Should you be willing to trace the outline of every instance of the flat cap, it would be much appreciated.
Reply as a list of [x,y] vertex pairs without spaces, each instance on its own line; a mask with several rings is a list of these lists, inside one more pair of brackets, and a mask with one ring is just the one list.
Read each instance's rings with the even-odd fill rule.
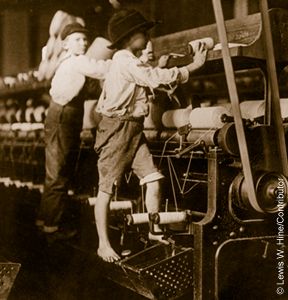
[[62,40],[63,40],[68,36],[73,33],[74,33],[78,32],[87,34],[88,32],[88,30],[83,26],[79,23],[75,22],[73,23],[71,23],[65,26],[60,35]]

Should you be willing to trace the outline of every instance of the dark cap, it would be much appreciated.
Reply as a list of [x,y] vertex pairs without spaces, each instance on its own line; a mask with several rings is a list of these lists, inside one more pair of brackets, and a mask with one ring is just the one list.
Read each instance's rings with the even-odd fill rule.
[[123,9],[114,14],[109,21],[108,26],[108,33],[110,40],[113,43],[107,48],[113,49],[117,48],[122,40],[134,32],[141,29],[148,30],[152,28],[156,23],[156,22],[146,20],[142,14],[137,11],[133,9]]
[[78,32],[87,34],[88,32],[88,30],[79,23],[75,22],[73,23],[71,23],[65,26],[61,33],[61,39],[64,40],[65,40],[66,37],[73,33],[74,33]]

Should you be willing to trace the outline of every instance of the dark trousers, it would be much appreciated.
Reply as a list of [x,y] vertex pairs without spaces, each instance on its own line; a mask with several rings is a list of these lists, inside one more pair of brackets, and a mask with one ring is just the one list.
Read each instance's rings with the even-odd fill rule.
[[39,211],[38,218],[44,221],[45,226],[58,226],[64,209],[65,200],[67,196],[68,185],[73,177],[80,144],[80,134],[82,129],[83,115],[83,107],[63,106],[51,102],[45,122],[45,161],[46,175],[44,189]]

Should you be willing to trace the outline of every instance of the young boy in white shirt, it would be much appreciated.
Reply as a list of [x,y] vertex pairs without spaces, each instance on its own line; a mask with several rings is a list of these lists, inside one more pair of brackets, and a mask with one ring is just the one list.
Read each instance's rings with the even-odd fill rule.
[[[154,68],[142,62],[139,58],[148,41],[147,31],[154,26],[154,22],[147,21],[140,13],[134,10],[121,10],[112,16],[108,25],[108,31],[112,44],[109,48],[118,50],[114,55],[109,71],[106,76],[102,92],[96,110],[103,115],[98,127],[96,138],[95,149],[98,154],[99,189],[95,207],[95,217],[99,240],[98,255],[107,262],[113,262],[119,260],[119,256],[111,246],[108,235],[108,215],[109,205],[113,191],[114,182],[120,182],[121,178],[126,170],[131,168],[140,180],[140,184],[146,184],[146,207],[148,212],[154,213],[159,211],[161,199],[159,181],[164,177],[154,164],[152,156],[147,146],[143,130],[144,117],[149,113],[149,109],[146,88],[152,90],[160,86],[174,86],[188,81],[189,74],[203,65],[206,58],[206,51],[202,44],[196,52],[193,62],[185,67],[167,69],[158,67]],[[154,235],[149,232],[149,238],[155,240],[162,241],[162,235]],[[156,227],[155,231],[161,231],[160,227]]]
[[84,55],[87,49],[88,44],[87,39],[87,29],[78,23],[73,23],[66,26],[63,30],[61,36],[66,54],[60,63],[51,82],[50,94],[52,98],[45,122],[45,163],[46,175],[43,195],[41,201],[36,225],[41,226],[43,232],[56,239],[65,239],[70,237],[75,234],[75,230],[64,230],[61,227],[61,219],[64,209],[65,198],[67,197],[68,185],[74,172],[77,154],[79,150],[84,110],[84,101],[88,99],[87,94],[87,77],[98,79],[104,79],[110,65],[111,61],[96,61]]

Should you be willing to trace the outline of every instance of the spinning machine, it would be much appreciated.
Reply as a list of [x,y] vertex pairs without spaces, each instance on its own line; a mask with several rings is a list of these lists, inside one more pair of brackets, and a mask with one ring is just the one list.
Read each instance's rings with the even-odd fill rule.
[[[224,21],[220,0],[212,0],[217,23],[155,38],[153,44],[156,58],[164,54],[171,54],[170,66],[182,66],[193,59],[186,49],[190,41],[208,37],[214,40],[213,49],[208,50],[206,65],[191,77],[186,85],[177,89],[170,100],[162,92],[156,93],[156,101],[151,101],[150,114],[145,120],[144,131],[155,161],[166,177],[163,182],[163,205],[159,213],[149,214],[144,210],[144,187],[128,174],[123,182],[117,184],[114,199],[111,203],[110,233],[114,248],[123,256],[120,262],[104,265],[108,278],[150,299],[175,299],[181,297],[198,300],[227,299],[237,293],[242,300],[247,294],[254,299],[272,299],[275,295],[277,250],[284,250],[286,270],[288,256],[284,241],[288,238],[277,226],[277,216],[287,214],[287,137],[288,99],[280,99],[278,84],[279,75],[288,62],[288,12],[281,9],[268,10],[266,0],[259,0],[260,12],[243,18]],[[1,123],[1,189],[10,186],[37,191],[37,196],[41,193],[43,178],[43,120],[45,113],[45,106],[36,113],[39,121],[13,121]],[[225,73],[229,101],[206,104],[199,101],[199,108],[190,97],[198,79]],[[240,99],[236,82],[240,79],[237,74],[252,74],[256,69],[259,75],[260,83],[264,90],[264,99],[250,100]],[[97,186],[91,179],[86,190],[80,176],[73,192],[84,190],[90,195],[79,195],[81,205],[94,204],[93,186]],[[90,128],[96,125],[90,122],[83,131],[81,153],[93,151],[93,132]],[[150,242],[147,237],[149,231],[153,233],[155,224],[162,226],[167,245]],[[92,173],[91,164],[87,168],[85,175]],[[85,104],[93,108],[95,102]],[[21,168],[14,168],[17,162]]]
[[[191,60],[186,49],[190,40],[206,37],[212,37],[216,46],[208,52],[208,61],[199,73],[222,72],[224,67],[230,102],[213,106],[192,108],[186,101],[186,108],[179,96],[182,107],[159,112],[163,107],[155,103],[151,107],[150,115],[145,123],[145,133],[155,159],[166,176],[163,195],[166,200],[163,212],[147,214],[142,205],[123,206],[124,223],[120,241],[124,258],[115,266],[109,266],[108,277],[150,299],[175,299],[190,291],[190,299],[231,299],[231,295],[238,294],[240,300],[247,295],[255,299],[275,297],[276,281],[277,248],[286,253],[284,240],[288,237],[282,231],[278,231],[276,219],[287,210],[287,149],[285,145],[287,99],[280,99],[277,78],[287,61],[287,51],[286,28],[288,15],[286,11],[277,9],[268,10],[266,1],[259,1],[260,13],[248,16],[244,19],[224,21],[220,0],[214,0],[213,4],[216,20],[216,24],[159,37],[152,42],[157,56],[171,53],[171,66],[184,64]],[[264,90],[264,100],[239,101],[235,76],[237,70],[244,69],[248,75],[251,68],[257,68],[262,75]],[[140,236],[144,227],[152,231],[155,224],[159,224],[164,231],[170,246],[145,244],[144,250],[130,254],[132,245],[125,245],[125,235],[132,234],[134,248],[137,243],[133,233],[133,227]],[[278,46],[274,54],[273,44]],[[111,209],[118,203],[112,202]]]

